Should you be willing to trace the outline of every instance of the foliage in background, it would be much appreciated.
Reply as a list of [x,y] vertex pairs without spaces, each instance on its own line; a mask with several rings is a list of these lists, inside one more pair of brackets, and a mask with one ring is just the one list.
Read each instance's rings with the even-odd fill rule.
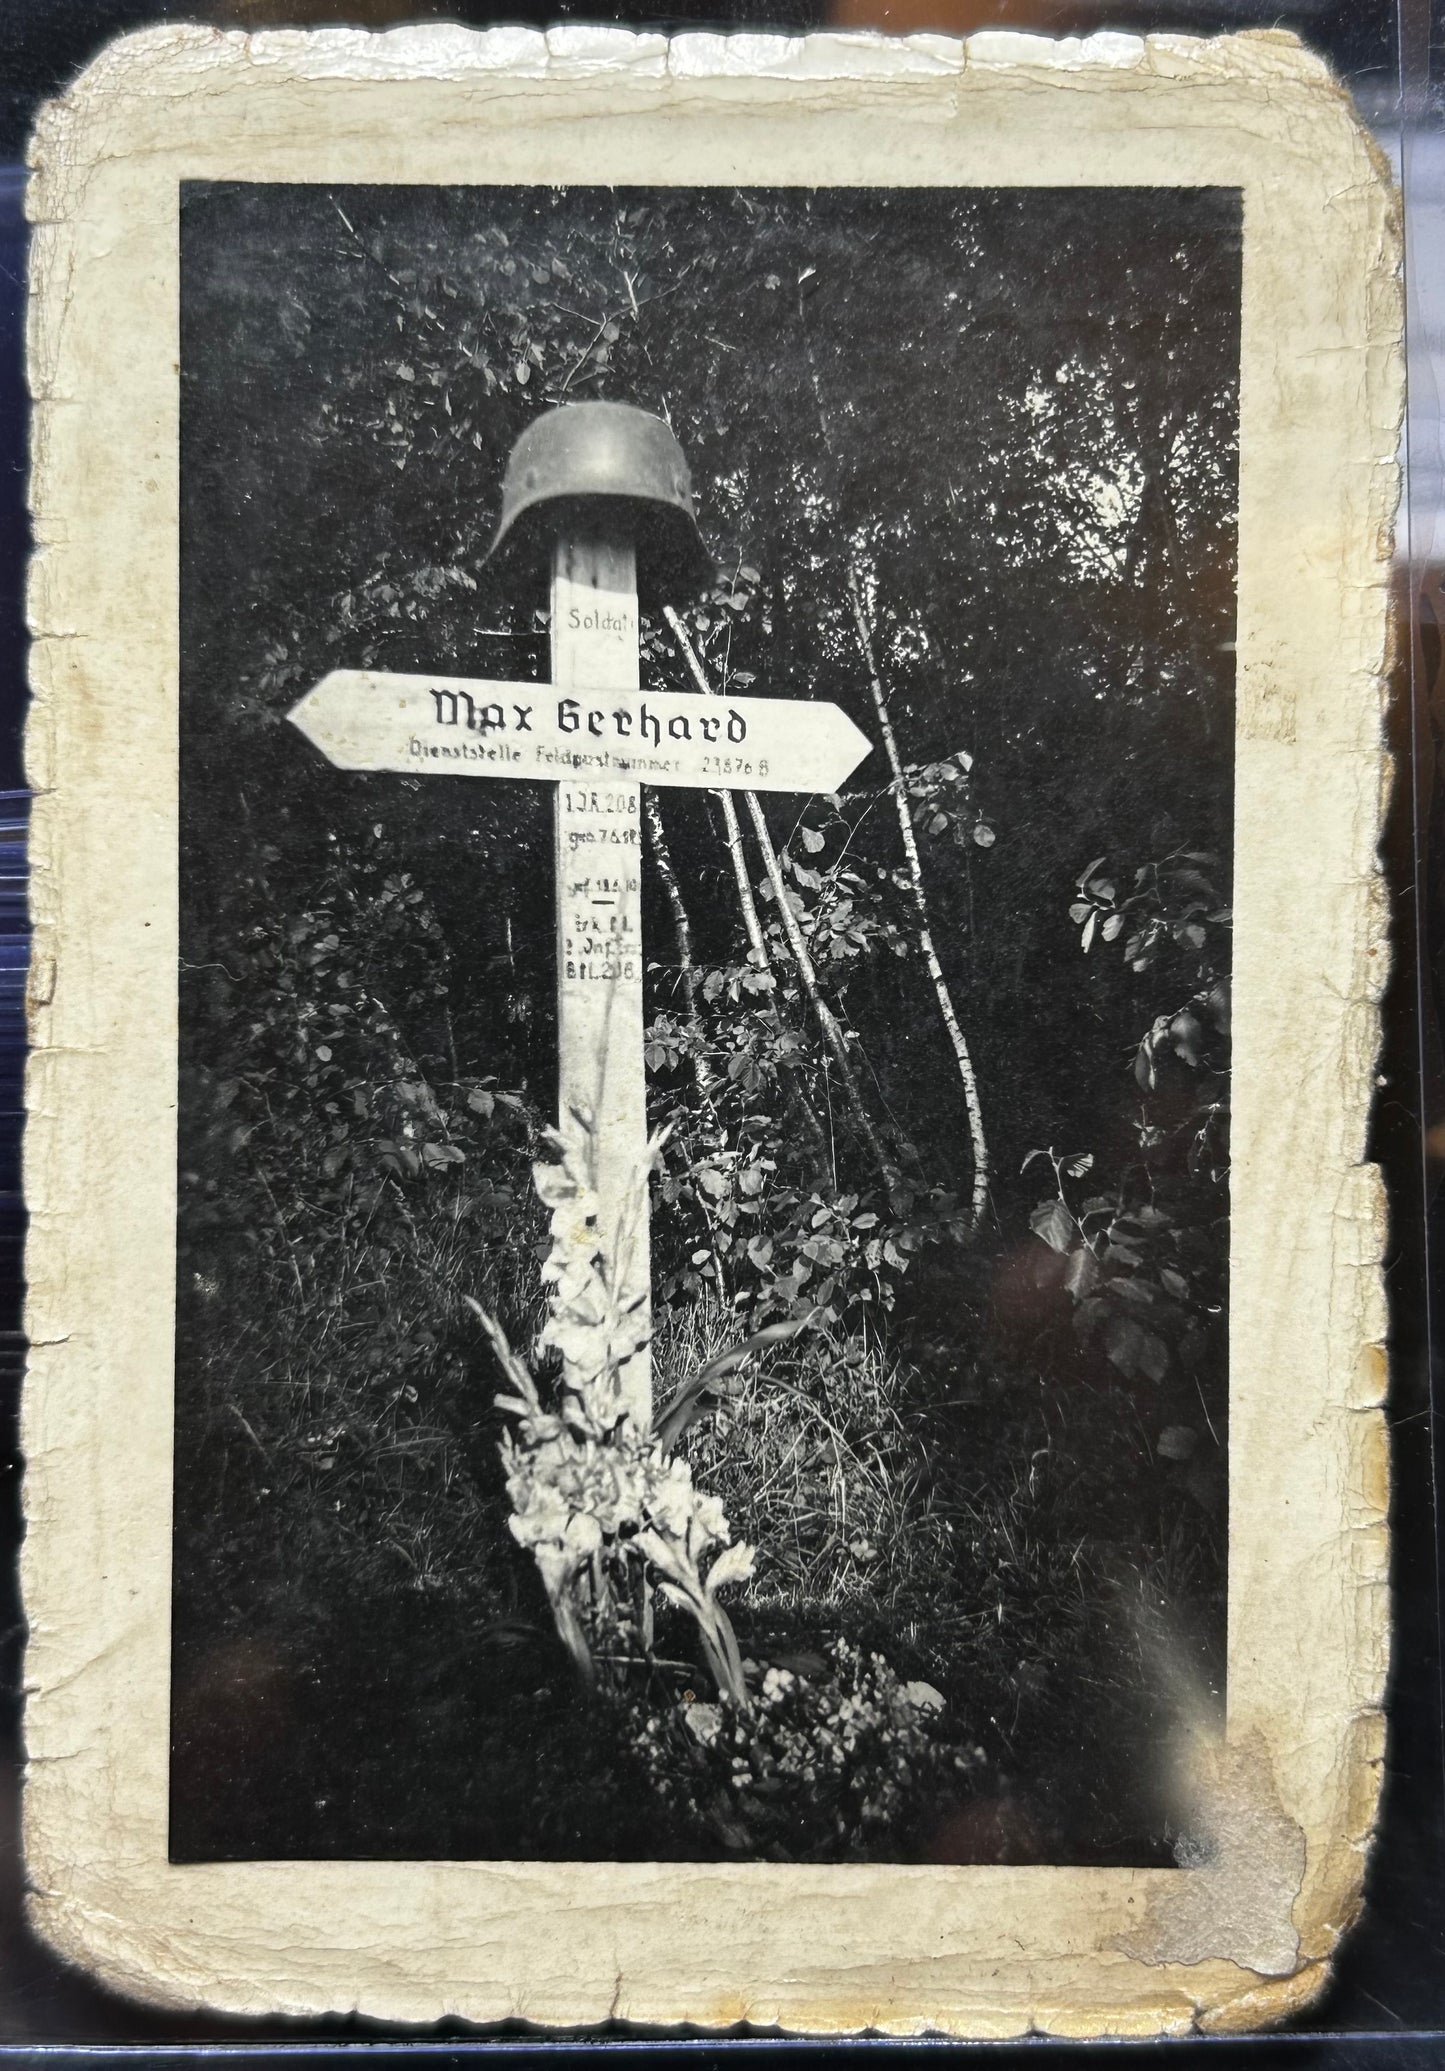
[[1154,1015],[1129,1061],[1139,1095],[1133,1153],[1106,1187],[1092,1155],[1032,1151],[1023,1167],[1045,1158],[1053,1170],[1056,1192],[1034,1209],[1030,1227],[1065,1262],[1064,1285],[1075,1306],[1074,1329],[1084,1344],[1098,1341],[1125,1381],[1171,1391],[1178,1414],[1159,1423],[1156,1443],[1164,1459],[1189,1463],[1206,1438],[1218,1449],[1224,1424],[1223,1378],[1228,1240],[1229,913],[1213,878],[1219,860],[1207,852],[1181,851],[1138,867],[1125,893],[1098,858],[1080,874],[1069,918],[1081,928],[1081,949],[1115,944],[1133,973],[1148,973],[1169,1004]]

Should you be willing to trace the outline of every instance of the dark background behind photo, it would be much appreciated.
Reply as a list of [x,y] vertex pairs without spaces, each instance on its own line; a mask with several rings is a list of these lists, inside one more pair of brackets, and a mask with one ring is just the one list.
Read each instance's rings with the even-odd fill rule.
[[[1439,941],[1438,866],[1413,839],[1431,820],[1440,698],[1439,567],[1430,560],[1439,431],[1429,406],[1429,335],[1418,329],[1412,408],[1414,482],[1401,535],[1401,619],[1417,631],[1403,639],[1393,738],[1399,755],[1414,755],[1415,785],[1397,787],[1388,842],[1398,962],[1388,1003],[1376,1145],[1391,1187],[1396,1640],[1386,1798],[1363,1920],[1343,1948],[1335,1987],[1293,2032],[1253,2044],[1225,2038],[1129,2056],[1209,2056],[1224,2062],[1434,2063],[1440,2043],[1429,2038],[1445,2011],[1445,1949],[1442,1945],[1438,1635],[1423,1204],[1435,1198],[1442,1144],[1436,1137],[1422,1171],[1423,1124],[1441,1115],[1431,963],[1416,966],[1416,944]],[[1291,27],[1345,68],[1369,116],[1405,165],[1413,207],[1412,308],[1417,327],[1428,321],[1432,247],[1439,249],[1434,150],[1441,37],[1438,7],[1340,4],[1132,6],[960,5],[930,0],[905,18],[885,6],[870,14],[865,4],[828,13],[828,21],[962,31],[981,26],[1209,30],[1261,23]],[[250,2024],[157,2014],[110,1999],[30,1942],[19,1920],[19,1856],[12,1842],[4,1872],[4,1935],[0,1958],[0,2028],[11,2051],[39,2042],[156,2043],[203,2037],[300,2042],[303,2037],[375,2038],[365,2024]],[[345,20],[375,28],[433,11],[389,6],[184,8],[58,0],[10,0],[0,19],[0,94],[6,113],[5,148],[15,161],[37,101],[60,86],[111,33],[167,18],[209,19],[235,27]],[[18,169],[0,177],[0,521],[0,661],[9,785],[19,781],[18,735],[22,709],[25,414],[20,335],[25,237]],[[634,26],[818,26],[822,10],[742,6],[693,14],[617,10],[612,18]],[[7,1823],[14,1829],[18,1748],[19,1612],[10,1594]],[[516,7],[503,16],[455,5],[443,18],[472,21],[567,19],[570,10]],[[18,1327],[18,1251],[12,1238],[4,1267],[12,1331]],[[11,1409],[11,1534],[18,1531],[12,1373],[6,1384]],[[1038,2043],[984,2055],[1071,2055],[1065,2047]],[[12,1000],[7,1060],[17,1067],[19,1020]],[[17,1131],[13,1107],[7,1135],[13,1172]],[[11,954],[24,948],[12,915]]]

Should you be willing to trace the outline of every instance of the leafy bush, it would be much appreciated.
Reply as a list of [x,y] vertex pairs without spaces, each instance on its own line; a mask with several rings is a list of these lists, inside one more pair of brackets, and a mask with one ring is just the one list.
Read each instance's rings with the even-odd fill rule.
[[[1093,1155],[1030,1151],[1023,1168],[1045,1158],[1054,1172],[1055,1194],[1035,1206],[1032,1231],[1065,1261],[1063,1284],[1074,1304],[1074,1329],[1084,1344],[1098,1343],[1124,1379],[1160,1388],[1168,1381],[1190,1381],[1217,1443],[1204,1377],[1213,1384],[1220,1419],[1224,1408],[1219,1386],[1227,1256],[1228,1052],[1230,1025],[1228,934],[1231,914],[1210,874],[1218,860],[1202,851],[1179,851],[1135,870],[1131,891],[1121,895],[1100,857],[1080,875],[1069,918],[1081,926],[1081,945],[1086,954],[1096,938],[1119,947],[1133,973],[1155,972],[1174,981],[1176,1003],[1154,1017],[1134,1053],[1133,1072],[1140,1094],[1136,1158],[1107,1191],[1100,1188]],[[1158,1436],[1163,1458],[1188,1461],[1199,1437],[1192,1423],[1167,1423]],[[1096,1190],[1081,1200],[1069,1190],[1087,1177]]]

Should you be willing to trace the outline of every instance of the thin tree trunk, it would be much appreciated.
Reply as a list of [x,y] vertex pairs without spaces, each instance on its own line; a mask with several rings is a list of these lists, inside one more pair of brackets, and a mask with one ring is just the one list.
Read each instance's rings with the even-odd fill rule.
[[973,1164],[972,1225],[978,1227],[987,1203],[989,1160],[978,1087],[970,1055],[933,942],[919,853],[909,808],[903,768],[881,679],[856,567],[849,567],[848,589],[859,640],[867,670],[874,707],[892,773],[892,784],[917,918],[919,942],[938,1002],[940,1013],[956,1059],[968,1118]]
[[[684,1017],[693,1041],[694,1072],[700,1098],[721,1135],[723,1127],[716,1103],[717,1080],[706,1053],[706,1035],[698,1005],[690,920],[666,837],[656,790],[644,786],[641,793],[642,809],[656,863],[672,911],[684,1000]],[[713,1217],[705,1196],[699,1188],[696,1198],[713,1255],[717,1292],[725,1302],[728,1298],[727,1282]]]
[[727,845],[751,953],[760,970],[776,980],[751,885],[740,825],[731,793],[727,791],[717,793],[723,816]]
[[705,1032],[698,1004],[690,920],[670,852],[655,789],[643,787],[642,810],[656,864],[673,917],[685,1022],[694,1045],[694,1071],[700,1096],[710,1109],[714,1106],[715,1076],[706,1053]]
[[839,1070],[852,1117],[886,1186],[891,1190],[899,1183],[900,1171],[883,1147],[864,1105],[844,1033],[820,990],[815,970],[796,914],[791,904],[771,836],[757,796],[749,790],[744,797],[763,856],[778,911],[802,983],[828,1047]]
[[[750,950],[756,967],[772,981],[770,996],[773,1023],[781,1034],[784,1026],[778,1003],[777,982],[753,893],[740,826],[732,794],[724,789],[712,794],[719,800],[724,820],[725,837]],[[779,1078],[799,1117],[817,1168],[827,1170],[829,1159],[828,1139],[799,1073],[790,1065],[779,1063]],[[663,610],[693,673],[706,694],[712,693],[675,611],[666,605]]]
[[[762,854],[777,908],[803,987],[827,1045],[837,1065],[853,1119],[886,1186],[891,1190],[899,1183],[900,1172],[886,1152],[867,1113],[843,1032],[821,992],[807,946],[790,902],[771,835],[756,794],[749,790],[742,793]],[[664,606],[666,618],[698,688],[706,695],[717,695],[675,610]],[[736,812],[731,813],[730,828],[736,826]],[[729,793],[721,796],[730,804]]]

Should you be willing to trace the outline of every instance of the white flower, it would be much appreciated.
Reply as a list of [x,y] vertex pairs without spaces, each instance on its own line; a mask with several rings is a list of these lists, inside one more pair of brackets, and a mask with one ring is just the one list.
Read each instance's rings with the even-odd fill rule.
[[573,1512],[567,1521],[562,1538],[563,1546],[581,1560],[600,1550],[602,1543],[602,1531],[596,1518],[585,1512]]
[[718,1705],[700,1702],[695,1702],[686,1706],[684,1712],[684,1722],[688,1730],[701,1745],[706,1747],[715,1744],[722,1726],[722,1712]]
[[690,1472],[685,1462],[675,1461],[665,1477],[654,1483],[648,1498],[648,1514],[658,1528],[674,1539],[684,1539],[694,1508],[694,1493],[691,1486]]
[[716,1497],[698,1492],[695,1496],[693,1522],[698,1552],[710,1544],[727,1538],[728,1525],[721,1501]]
[[561,1544],[568,1529],[570,1515],[567,1506],[554,1496],[541,1492],[540,1499],[514,1512],[509,1522],[511,1532],[520,1544],[536,1546],[547,1540]]

